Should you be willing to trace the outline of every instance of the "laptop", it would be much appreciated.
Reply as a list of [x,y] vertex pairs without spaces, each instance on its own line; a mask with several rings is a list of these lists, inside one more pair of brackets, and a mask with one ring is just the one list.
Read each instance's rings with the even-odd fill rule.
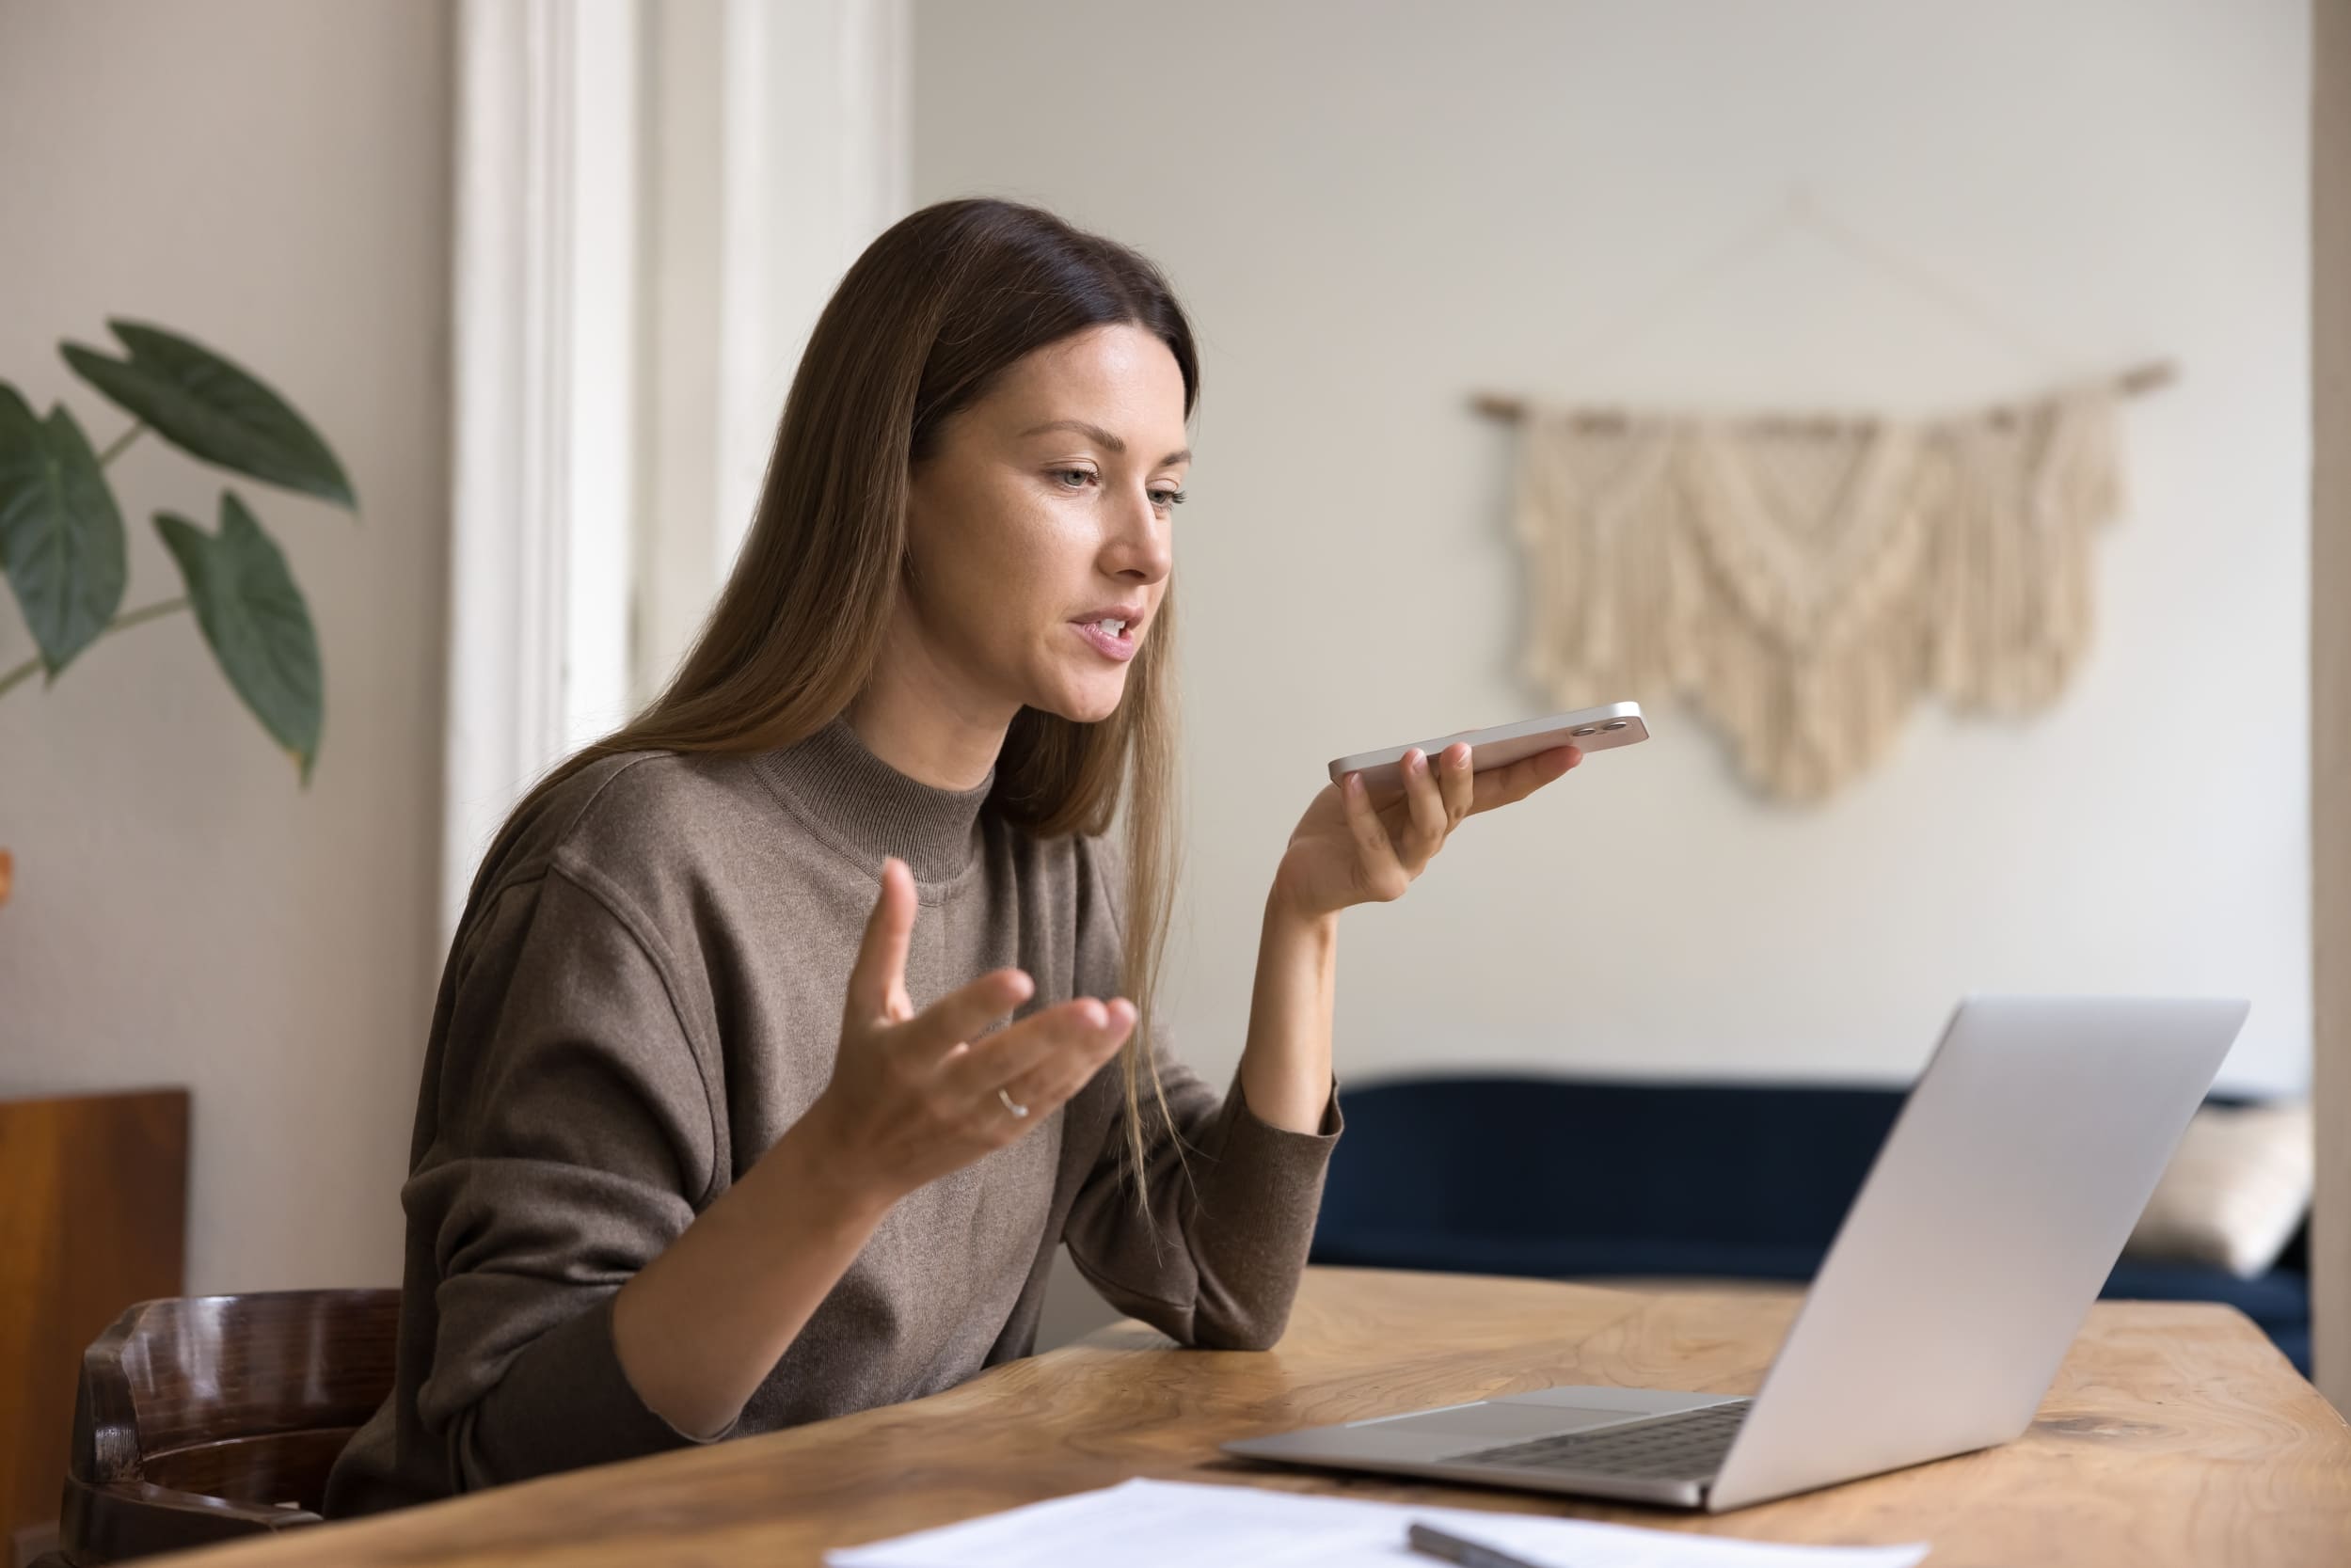
[[1223,1444],[1234,1455],[1288,1465],[1393,1473],[1721,1512],[1995,1445],[2023,1433],[2250,1008],[2243,1000],[1992,997],[1962,1001],[1895,1122],[1760,1387],[1751,1399],[1688,1391],[1571,1386]]

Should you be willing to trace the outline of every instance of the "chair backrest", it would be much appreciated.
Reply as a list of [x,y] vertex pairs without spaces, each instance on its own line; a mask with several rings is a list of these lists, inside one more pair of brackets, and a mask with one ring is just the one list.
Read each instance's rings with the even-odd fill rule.
[[92,1565],[317,1522],[328,1469],[354,1431],[372,1417],[392,1388],[399,1294],[394,1289],[278,1292],[150,1301],[129,1307],[85,1354],[60,1532],[62,1553],[74,1564]]

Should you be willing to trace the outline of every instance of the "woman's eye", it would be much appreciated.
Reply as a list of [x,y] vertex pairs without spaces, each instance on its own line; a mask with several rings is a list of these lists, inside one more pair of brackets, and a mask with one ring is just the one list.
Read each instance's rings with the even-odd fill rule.
[[[1099,477],[1091,470],[1076,468],[1049,469],[1050,476],[1061,482],[1061,487],[1068,489],[1083,488]],[[1159,489],[1149,492],[1154,505],[1163,508],[1182,504],[1187,499],[1186,492],[1181,489]]]

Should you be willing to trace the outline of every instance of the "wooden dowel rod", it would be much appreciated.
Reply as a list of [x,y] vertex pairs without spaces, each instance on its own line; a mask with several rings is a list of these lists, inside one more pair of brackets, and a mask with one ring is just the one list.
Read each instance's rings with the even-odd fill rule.
[[[2169,361],[2151,361],[2121,372],[2113,378],[2112,386],[2123,395],[2137,395],[2165,387],[2177,378],[2177,368]],[[1766,416],[1739,422],[1772,429],[1790,429],[1831,433],[1871,421],[1834,417]],[[1484,416],[1508,420],[1523,419],[1527,405],[1522,399],[1502,394],[1480,393],[1472,397],[1473,409]],[[1579,425],[1596,429],[1622,428],[1632,416],[1626,410],[1596,407],[1579,410],[1575,416]],[[2013,404],[1996,404],[1978,412],[1996,418],[2013,415]]]

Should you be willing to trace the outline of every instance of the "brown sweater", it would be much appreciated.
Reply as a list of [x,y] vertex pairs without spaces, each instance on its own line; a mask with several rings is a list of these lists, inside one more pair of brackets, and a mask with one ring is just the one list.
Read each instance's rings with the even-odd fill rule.
[[[600,761],[552,791],[476,883],[443,974],[416,1113],[395,1391],[335,1465],[326,1512],[352,1515],[691,1443],[640,1401],[618,1366],[611,1336],[611,1299],[803,1114],[829,1081],[849,975],[887,852],[909,862],[920,895],[905,982],[916,1008],[993,968],[1018,964],[1039,987],[1022,1011],[1120,991],[1119,871],[1103,840],[1036,840],[984,808],[990,784],[946,792],[908,778],[876,757],[840,719],[801,744],[752,758],[640,753]],[[1250,1349],[1273,1343],[1286,1322],[1339,1122],[1335,1092],[1318,1136],[1276,1130],[1162,1055],[1168,1099],[1192,1153],[1188,1182],[1164,1139],[1149,1173],[1156,1238],[1120,1175],[1124,1108],[1115,1064],[1026,1136],[898,1203],[748,1403],[730,1433],[766,1431],[933,1393],[1030,1351],[1056,1243],[1112,1304],[1190,1345]]]

